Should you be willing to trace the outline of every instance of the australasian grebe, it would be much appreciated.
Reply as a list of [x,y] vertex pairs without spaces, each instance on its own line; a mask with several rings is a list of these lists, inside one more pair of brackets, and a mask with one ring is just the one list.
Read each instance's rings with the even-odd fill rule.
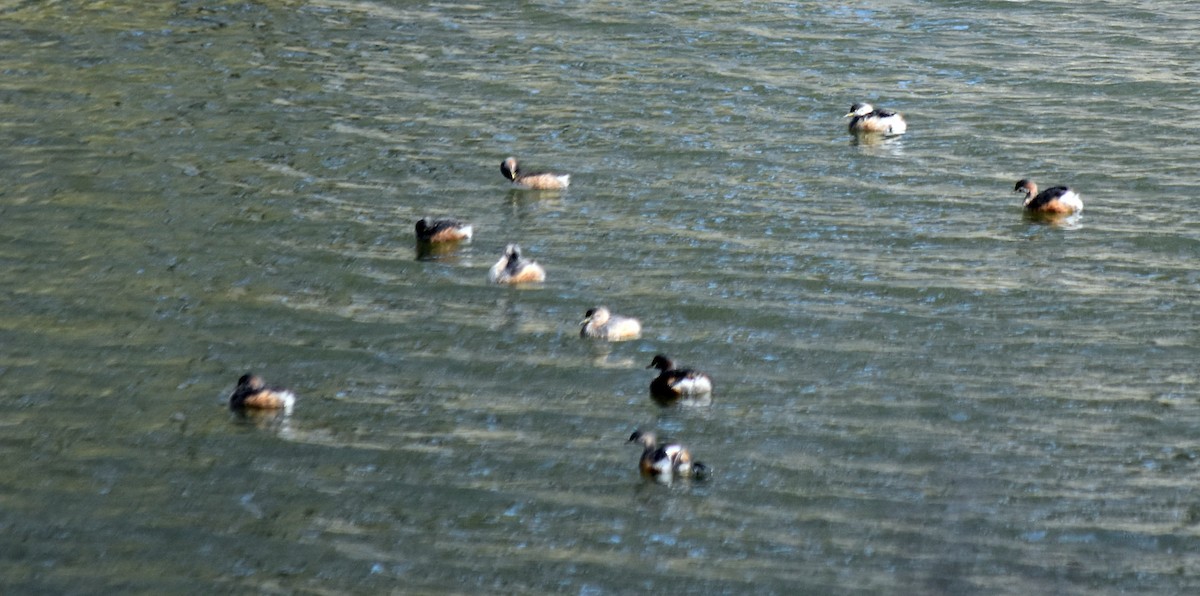
[[705,478],[709,471],[707,466],[701,462],[693,460],[689,450],[680,444],[671,442],[659,444],[654,433],[635,430],[630,437],[628,442],[642,445],[643,451],[639,460],[639,468],[642,475],[664,482],[670,482],[674,477],[689,478]]
[[600,306],[587,310],[581,324],[580,336],[603,339],[610,341],[620,341],[639,338],[641,329],[640,322],[636,319],[612,314],[607,308]]
[[473,232],[473,227],[469,224],[453,219],[434,219],[422,218],[416,222],[415,227],[416,236],[419,241],[432,243],[441,242],[451,242],[471,239]]
[[706,395],[712,392],[713,384],[711,379],[707,374],[689,369],[676,369],[672,360],[662,354],[657,354],[647,368],[657,368],[661,373],[650,383],[650,392],[656,397],[662,399],[673,399]]
[[541,282],[545,280],[545,270],[537,263],[522,257],[519,246],[515,244],[509,244],[506,248],[505,253],[489,271],[489,281],[498,284],[515,284],[533,282]]
[[558,190],[568,188],[570,181],[570,175],[539,172],[535,173],[521,173],[516,157],[508,157],[501,164],[500,168],[503,175],[519,188],[533,190]]
[[1026,195],[1022,206],[1029,212],[1050,215],[1069,215],[1082,211],[1083,205],[1081,198],[1075,191],[1065,186],[1055,186],[1038,192],[1038,187],[1032,180],[1022,179],[1017,182],[1014,188],[1014,192],[1022,192]]
[[907,125],[901,114],[890,110],[876,109],[869,103],[856,103],[851,106],[850,111],[843,117],[850,117],[849,130],[853,134],[879,133],[890,136],[906,133]]
[[261,377],[251,373],[247,373],[238,380],[238,384],[229,401],[231,409],[239,410],[244,409],[282,410],[290,411],[294,405],[296,400],[295,394],[289,390],[276,387],[267,387]]

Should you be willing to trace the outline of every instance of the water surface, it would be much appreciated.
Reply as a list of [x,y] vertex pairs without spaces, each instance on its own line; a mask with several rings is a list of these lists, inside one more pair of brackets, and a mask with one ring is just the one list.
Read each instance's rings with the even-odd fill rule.
[[[326,1],[245,3],[10,3],[1,7],[0,254],[6,308],[0,316],[0,480],[0,579],[8,592],[633,593],[637,592],[1006,594],[1189,593],[1200,589],[1197,422],[1197,131],[1185,108],[1195,101],[1194,9],[1170,3],[881,2],[872,4],[614,2],[595,3],[418,4]],[[717,472],[711,481],[664,487],[640,481],[629,433],[638,426],[678,437]],[[718,389],[709,408],[659,408],[648,398],[649,360],[661,351],[713,375]],[[238,418],[224,407],[236,378],[248,369],[296,389],[302,401],[288,418]],[[1021,177],[1076,187],[1088,207],[1063,226],[1024,220],[1012,184]],[[457,216],[476,224],[476,240],[432,259],[417,259],[411,227],[420,216]],[[851,140],[840,117],[855,100],[903,111],[911,133],[883,143]],[[547,283],[521,290],[488,286],[485,272],[511,241],[547,267]],[[598,303],[643,320],[641,340],[609,345],[579,340],[577,322]],[[566,193],[512,191],[498,173],[505,155],[574,175]]]

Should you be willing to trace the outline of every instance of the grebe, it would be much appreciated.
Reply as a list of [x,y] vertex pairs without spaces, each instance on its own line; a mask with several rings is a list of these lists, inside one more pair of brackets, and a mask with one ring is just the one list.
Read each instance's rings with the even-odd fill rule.
[[500,168],[503,175],[519,188],[533,190],[558,190],[568,188],[570,181],[570,174],[563,175],[541,172],[524,174],[520,172],[516,157],[508,157],[501,164]]
[[848,128],[850,132],[855,134],[876,133],[881,133],[888,136],[904,134],[908,126],[900,114],[890,110],[876,109],[868,103],[856,103],[851,106],[850,112],[843,116],[851,118]]
[[610,341],[622,341],[640,337],[641,326],[639,320],[632,318],[612,315],[607,308],[600,306],[588,310],[581,324],[580,336],[604,339]]
[[541,282],[545,280],[545,271],[540,265],[533,261],[521,257],[519,245],[509,244],[506,248],[505,253],[489,271],[489,281],[498,284],[515,284],[533,282]]
[[279,410],[290,411],[294,405],[296,400],[295,394],[288,390],[276,387],[267,387],[261,377],[251,373],[247,373],[238,379],[238,384],[230,398],[230,408],[236,410],[248,409]]
[[673,361],[663,354],[657,354],[647,368],[657,368],[661,373],[651,382],[650,387],[651,394],[657,398],[667,400],[673,400],[686,397],[705,396],[711,394],[713,385],[710,377],[703,373],[688,369],[675,369]]
[[701,462],[692,460],[690,452],[683,446],[677,443],[667,442],[660,445],[654,433],[635,430],[630,437],[628,442],[643,445],[643,452],[639,461],[639,468],[642,476],[669,483],[674,477],[687,478],[706,478],[709,471],[707,466]]
[[1050,215],[1069,215],[1082,211],[1083,205],[1081,198],[1076,192],[1065,186],[1055,186],[1038,192],[1038,187],[1032,180],[1022,179],[1017,182],[1013,191],[1026,193],[1023,205],[1027,212]]
[[468,240],[473,236],[473,226],[460,221],[452,219],[440,219],[430,220],[426,217],[416,221],[415,228],[416,236],[419,241],[432,243],[441,242],[448,242]]

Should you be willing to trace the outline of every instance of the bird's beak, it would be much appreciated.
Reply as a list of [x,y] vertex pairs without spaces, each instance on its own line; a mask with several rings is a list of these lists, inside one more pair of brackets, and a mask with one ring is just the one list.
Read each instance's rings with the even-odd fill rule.
[[846,114],[842,117],[845,118],[852,117],[854,114],[855,113],[851,112]]

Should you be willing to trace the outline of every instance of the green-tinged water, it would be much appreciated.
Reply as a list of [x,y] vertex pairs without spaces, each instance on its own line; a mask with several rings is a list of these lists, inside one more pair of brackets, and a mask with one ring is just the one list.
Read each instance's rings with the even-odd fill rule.
[[[320,0],[264,3],[0,2],[0,586],[8,593],[343,593],[1184,594],[1200,592],[1200,398],[1197,391],[1200,198],[1195,7],[1181,3],[895,2],[862,3],[628,2],[387,3]],[[662,486],[640,480],[629,435],[637,427],[679,438],[715,471],[710,481]],[[648,396],[648,362],[659,351],[711,374],[717,384],[711,407],[660,408]],[[301,396],[289,417],[238,418],[225,407],[237,377],[251,369]],[[1023,219],[1016,179],[1077,188],[1087,209],[1061,226]],[[475,224],[475,240],[437,258],[418,259],[411,228],[420,216],[457,216]],[[883,143],[852,141],[841,115],[857,100],[904,112],[910,133]],[[609,345],[578,338],[583,312],[599,304],[643,321],[642,339]],[[545,284],[517,289],[488,285],[485,273],[512,241],[549,271]],[[566,193],[513,191],[498,171],[503,157],[573,175]]]

